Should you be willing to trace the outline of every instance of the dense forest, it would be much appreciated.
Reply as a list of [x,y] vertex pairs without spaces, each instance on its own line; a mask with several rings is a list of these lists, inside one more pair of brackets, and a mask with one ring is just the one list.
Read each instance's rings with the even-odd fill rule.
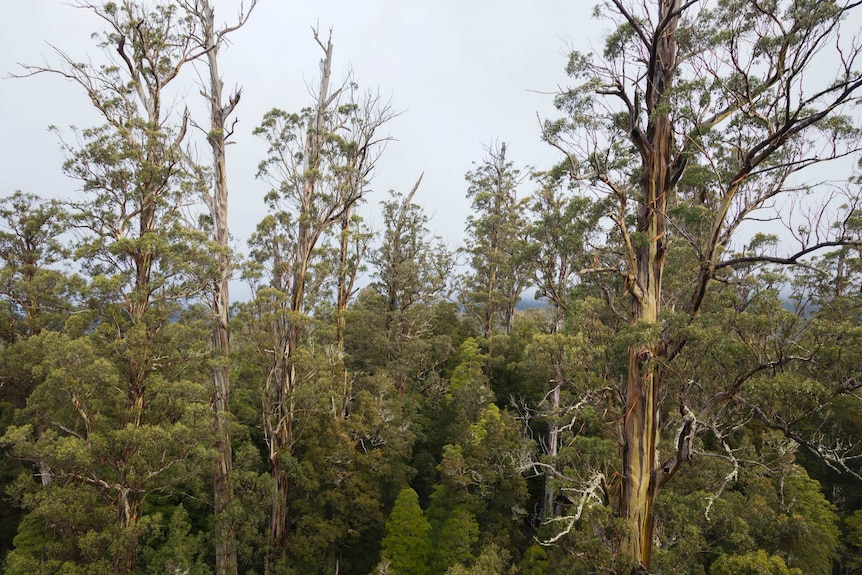
[[[861,2],[798,0],[604,0],[594,14],[607,31],[601,52],[572,54],[560,77],[556,117],[543,119],[536,133],[559,158],[555,166],[521,166],[504,143],[490,145],[465,176],[463,192],[472,203],[462,246],[451,247],[434,235],[421,203],[422,181],[382,198],[368,194],[397,111],[353,77],[333,73],[334,35],[318,29],[308,38],[320,50],[320,71],[304,109],[268,111],[254,131],[267,146],[256,176],[268,184],[267,213],[240,254],[228,228],[227,156],[244,152],[230,145],[242,92],[225,90],[218,62],[233,33],[255,17],[255,0],[221,25],[212,0],[79,2],[101,19],[88,57],[56,49],[53,62],[21,69],[19,76],[46,75],[84,91],[101,124],[57,131],[66,173],[80,191],[66,202],[8,189],[0,201],[0,569],[9,574],[164,573],[382,575],[611,574],[818,575],[862,573],[862,191],[860,187],[862,43],[846,20]],[[184,113],[167,95],[184,80],[203,83]],[[251,298],[232,301],[228,289],[239,279],[251,286]],[[380,207],[378,230],[360,216],[372,204]]]

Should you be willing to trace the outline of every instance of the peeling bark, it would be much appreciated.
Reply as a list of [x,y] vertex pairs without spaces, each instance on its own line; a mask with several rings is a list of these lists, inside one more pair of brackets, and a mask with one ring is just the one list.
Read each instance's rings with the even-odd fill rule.
[[[637,231],[644,234],[649,240],[632,248],[636,268],[627,284],[632,297],[631,318],[633,322],[657,323],[660,312],[666,245],[666,216],[669,197],[674,187],[674,164],[675,140],[669,112],[664,105],[664,96],[672,88],[677,62],[677,48],[675,34],[679,21],[679,0],[660,0],[657,20],[660,24],[653,37],[647,75],[645,103],[649,120],[645,134],[634,133],[634,138],[643,161],[643,170],[639,185],[643,199],[637,217]],[[658,442],[658,395],[661,383],[654,359],[662,354],[659,342],[630,346],[625,409],[622,424],[622,476],[620,513],[628,528],[621,545],[621,551],[633,564],[649,570],[650,566],[654,523],[653,508],[658,491],[655,474]]]

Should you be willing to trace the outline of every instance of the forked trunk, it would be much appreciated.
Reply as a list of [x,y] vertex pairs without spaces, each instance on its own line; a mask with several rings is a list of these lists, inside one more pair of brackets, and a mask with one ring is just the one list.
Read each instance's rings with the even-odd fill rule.
[[140,507],[139,497],[127,487],[119,487],[117,493],[117,508],[118,520],[121,531],[126,532],[128,536],[120,552],[115,557],[114,569],[118,574],[133,573],[137,563],[139,539],[137,529],[138,511]]
[[293,426],[294,410],[293,391],[295,387],[296,373],[292,364],[294,351],[291,341],[298,336],[293,333],[297,328],[290,325],[287,346],[272,373],[272,383],[276,389],[272,407],[274,414],[275,424],[271,431],[270,444],[270,452],[271,474],[274,484],[272,504],[270,515],[270,550],[273,555],[286,557],[288,541],[290,480],[289,471],[286,465],[288,459],[292,456],[293,444]]

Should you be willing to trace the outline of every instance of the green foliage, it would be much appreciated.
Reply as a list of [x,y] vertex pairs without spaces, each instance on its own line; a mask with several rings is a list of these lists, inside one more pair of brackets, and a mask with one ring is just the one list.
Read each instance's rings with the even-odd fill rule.
[[473,564],[469,568],[461,564],[455,565],[446,571],[446,575],[513,575],[516,569],[510,565],[510,555],[508,551],[494,544],[490,544],[482,549],[482,551]]
[[407,482],[410,471],[403,462],[408,458],[411,436],[399,434],[385,422],[387,417],[398,415],[398,402],[375,398],[366,390],[361,390],[352,404],[349,418],[333,420],[330,413],[321,413],[319,418],[305,430],[305,437],[297,444],[292,472],[292,493],[295,498],[292,508],[298,518],[290,542],[291,564],[307,571],[326,570],[337,562],[341,572],[367,575],[376,561],[385,524],[384,506],[391,502],[399,487]]
[[521,173],[506,156],[506,143],[487,149],[487,157],[465,176],[469,184],[467,194],[472,200],[474,214],[467,218],[468,239],[464,251],[469,255],[472,272],[465,277],[461,297],[464,304],[477,320],[483,335],[487,338],[501,331],[508,334],[512,328],[515,307],[530,275],[530,268],[527,260],[516,255],[526,232],[526,223],[521,213],[524,206],[517,198],[517,189],[522,180]]
[[70,224],[69,214],[59,202],[42,200],[36,196],[18,191],[10,196],[0,199],[0,269],[0,297],[8,312],[1,337],[4,342],[13,343],[18,339],[36,335],[43,329],[60,329],[74,309],[82,281],[79,277],[64,273],[59,267],[66,257],[68,250],[62,245],[60,238]]
[[488,384],[488,379],[484,371],[487,356],[481,352],[478,342],[473,338],[468,338],[461,345],[458,355],[458,364],[451,376],[446,397],[448,401],[456,411],[455,422],[462,423],[472,421],[478,416],[479,411],[493,396]]
[[781,557],[771,556],[761,549],[755,552],[741,555],[723,555],[717,559],[710,569],[710,575],[801,575],[806,572],[795,568],[789,569]]
[[415,491],[409,488],[405,488],[400,493],[386,523],[386,534],[382,541],[382,557],[390,562],[391,572],[395,575],[426,575],[429,571],[429,561],[431,557],[430,525],[425,517],[419,504],[418,496]]
[[124,555],[127,542],[123,533],[118,530],[111,511],[101,500],[98,490],[86,485],[61,485],[53,484],[47,488],[39,489],[29,476],[23,475],[9,488],[23,507],[29,510],[20,525],[14,543],[15,547],[8,557],[8,568],[15,573],[18,565],[26,572],[62,572],[70,567],[78,572],[110,573]]
[[786,441],[768,433],[756,439],[760,446],[749,444],[751,437],[737,438],[734,444],[737,456],[757,463],[736,468],[729,462],[695,461],[662,496],[656,509],[657,523],[656,535],[661,543],[654,557],[654,568],[670,573],[705,573],[712,559],[718,556],[747,555],[759,550],[778,558],[790,568],[806,573],[830,574],[838,543],[837,519],[831,506],[822,495],[819,485],[808,477],[804,470],[792,462],[793,456]]
[[465,507],[455,507],[448,515],[437,531],[434,538],[434,556],[432,572],[441,574],[446,572],[449,567],[457,564],[470,565],[474,557],[474,546],[478,543],[480,527],[474,516]]
[[[222,513],[235,529],[240,572],[443,575],[628,573],[618,546],[631,532],[619,509],[621,431],[639,396],[627,397],[631,352],[658,377],[656,456],[652,571],[667,575],[826,574],[862,572],[862,489],[848,477],[860,473],[862,410],[859,400],[862,310],[858,181],[848,185],[846,206],[825,208],[790,230],[806,248],[824,242],[787,271],[785,237],[761,225],[747,238],[746,218],[772,217],[809,163],[856,150],[858,131],[851,117],[817,113],[849,109],[856,73],[846,69],[822,92],[804,72],[842,18],[838,3],[722,0],[682,6],[680,18],[663,19],[630,3],[606,3],[597,13],[613,19],[600,54],[572,53],[566,70],[575,84],[556,99],[564,118],[543,123],[543,136],[567,155],[538,178],[533,195],[517,199],[524,177],[499,146],[468,172],[467,265],[457,304],[449,300],[454,262],[411,193],[382,201],[383,232],[370,257],[373,281],[343,310],[367,235],[349,212],[368,193],[376,131],[391,113],[357,96],[353,82],[294,114],[272,109],[256,131],[268,147],[259,175],[273,185],[244,270],[255,297],[234,307],[231,399],[235,497]],[[201,304],[217,274],[211,218],[191,210],[207,187],[207,170],[187,163],[185,130],[162,105],[162,89],[173,81],[197,26],[177,3],[110,2],[93,8],[110,28],[96,39],[121,66],[88,60],[58,71],[82,86],[104,122],[66,139],[64,172],[81,182],[82,194],[67,206],[18,192],[0,200],[0,487],[0,546],[8,573],[208,573],[213,561],[211,368],[211,316]],[[675,42],[680,61],[658,81],[639,68],[652,38]],[[655,318],[633,322],[645,286],[641,270],[661,271]],[[515,305],[528,282],[549,306],[516,314]],[[285,536],[279,547],[269,536],[274,507],[283,500]],[[654,205],[645,202],[655,175],[674,180]],[[667,121],[667,140],[650,142],[660,121]],[[64,233],[76,227],[74,251],[63,245]],[[656,236],[647,224],[656,216],[664,227]]]
[[862,570],[862,510],[860,508],[844,519],[843,525],[844,529],[844,534],[843,541],[846,548],[845,553],[846,560],[845,564],[852,574]]
[[533,544],[526,551],[519,565],[518,572],[524,575],[543,575],[549,572],[548,552],[539,544]]
[[428,217],[419,205],[411,202],[422,178],[407,197],[391,192],[391,200],[381,202],[382,212],[385,229],[381,246],[371,254],[369,260],[375,267],[374,276],[376,280],[374,287],[386,300],[386,330],[391,333],[390,339],[406,339],[422,327],[415,317],[417,309],[425,308],[437,298],[445,296],[447,291],[446,280],[452,266],[451,258],[439,238],[431,238],[427,229]]
[[[144,515],[142,495],[154,492],[170,493],[175,488],[193,489],[205,462],[210,461],[207,446],[209,412],[205,387],[188,379],[172,379],[171,370],[184,364],[181,357],[173,357],[177,365],[164,367],[149,377],[143,405],[130,405],[123,389],[123,374],[88,338],[70,339],[55,333],[46,333],[46,355],[40,367],[46,376],[31,395],[25,413],[31,423],[10,427],[3,438],[15,455],[50,470],[51,490],[23,491],[22,505],[42,521],[55,526],[55,534],[85,556],[92,553],[100,557],[108,547],[115,562],[123,563],[121,557],[134,553],[137,539],[158,523],[158,518]],[[165,328],[164,335],[176,330],[190,336],[189,328],[176,323],[175,328]],[[90,501],[83,509],[67,505],[73,501]],[[189,363],[185,363],[184,373],[191,375]],[[102,497],[94,496],[98,487]]]
[[773,528],[778,538],[778,549],[785,554],[788,565],[799,568],[803,573],[814,575],[829,575],[832,571],[832,562],[835,557],[839,536],[836,516],[831,506],[823,495],[817,482],[809,478],[805,472],[788,476],[781,486],[779,505],[782,512]]
[[449,444],[444,447],[440,467],[442,490],[434,494],[451,509],[457,505],[462,504],[473,513],[481,526],[481,539],[483,543],[494,542],[505,548],[518,543],[521,537],[517,523],[526,513],[525,504],[528,496],[525,479],[522,475],[522,467],[528,459],[532,446],[521,436],[519,425],[508,411],[501,411],[495,404],[488,404],[466,431],[466,435],[459,443]]
[[146,573],[152,574],[175,573],[180,572],[192,575],[205,575],[211,572],[203,560],[205,553],[206,546],[203,533],[192,534],[188,514],[181,504],[172,510],[166,525],[160,525],[150,531],[146,545],[142,551],[142,562],[146,567]]

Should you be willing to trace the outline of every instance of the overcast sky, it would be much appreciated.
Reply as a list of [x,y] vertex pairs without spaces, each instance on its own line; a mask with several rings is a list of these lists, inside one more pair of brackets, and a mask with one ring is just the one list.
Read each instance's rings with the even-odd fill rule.
[[[584,50],[600,43],[602,25],[589,17],[593,3],[585,0],[410,0],[261,0],[247,26],[231,36],[232,44],[223,57],[222,71],[226,86],[243,86],[235,146],[229,147],[230,227],[240,247],[266,212],[262,199],[267,186],[253,177],[264,152],[263,142],[250,134],[267,110],[277,107],[293,112],[310,103],[307,86],[316,80],[321,51],[313,40],[311,26],[333,30],[334,76],[352,68],[360,85],[390,96],[395,110],[404,112],[386,126],[393,139],[381,160],[368,205],[375,208],[390,188],[407,192],[421,172],[426,173],[417,198],[432,218],[432,230],[454,246],[461,239],[469,206],[464,175],[483,155],[483,147],[494,142],[508,142],[509,157],[518,165],[547,166],[557,158],[552,149],[539,141],[538,117],[555,117],[552,93],[567,80],[563,68],[572,45]],[[0,80],[0,166],[0,195],[20,190],[50,197],[74,197],[80,185],[61,173],[62,156],[56,135],[47,131],[50,125],[88,127],[101,123],[80,88],[57,76]],[[101,56],[90,35],[101,26],[93,15],[59,0],[5,1],[0,30],[0,69],[5,75],[22,71],[17,63],[58,63],[49,43],[77,58]],[[215,0],[217,19],[232,20],[240,2],[234,0]],[[196,103],[197,88],[190,82],[180,92]]]

